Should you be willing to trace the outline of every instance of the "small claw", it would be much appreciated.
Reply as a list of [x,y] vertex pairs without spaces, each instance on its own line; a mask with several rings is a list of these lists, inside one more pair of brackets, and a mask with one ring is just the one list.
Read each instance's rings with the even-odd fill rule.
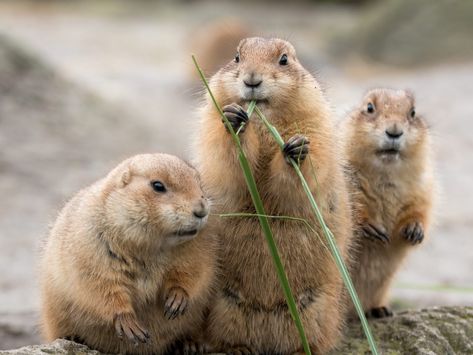
[[180,315],[184,314],[187,308],[188,302],[188,298],[187,294],[182,288],[177,287],[170,290],[165,302],[164,313],[165,317],[170,320],[177,318]]
[[177,296],[177,294],[175,293],[167,296],[169,297],[166,299],[165,306],[165,310],[164,314],[167,319],[171,319],[173,312],[173,305]]
[[230,105],[225,106],[222,111],[232,126],[235,131],[243,132],[247,123],[249,118],[245,110],[240,106],[234,103]]
[[292,159],[299,163],[303,161],[306,157],[309,151],[309,147],[310,141],[304,136],[300,135],[296,135],[288,139],[288,141],[284,144],[283,149],[283,153],[286,160],[290,165]]
[[188,299],[187,298],[183,298],[183,299],[180,304],[179,307],[178,311],[181,315],[184,314],[187,309],[188,301]]
[[149,338],[150,338],[149,334],[146,330],[142,328],[138,325],[138,328],[135,332],[134,330],[135,338],[138,340],[142,343],[146,343]]
[[402,233],[407,241],[414,245],[418,244],[422,242],[424,238],[424,231],[422,225],[418,222],[413,222],[404,227]]
[[372,224],[368,223],[362,227],[363,235],[369,239],[381,241],[383,243],[389,243],[390,239],[388,235],[383,231],[383,229],[377,227]]
[[136,319],[134,314],[130,313],[123,313],[115,316],[114,324],[116,332],[118,338],[122,339],[124,334],[128,340],[132,341],[137,346],[139,341],[146,344],[149,335],[145,328],[140,325]]

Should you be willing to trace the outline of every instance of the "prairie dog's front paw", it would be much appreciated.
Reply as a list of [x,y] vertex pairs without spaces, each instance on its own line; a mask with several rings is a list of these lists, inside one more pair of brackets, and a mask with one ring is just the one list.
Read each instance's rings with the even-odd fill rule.
[[302,135],[294,135],[293,137],[289,138],[289,140],[284,144],[283,149],[283,153],[286,160],[291,165],[291,158],[299,164],[300,164],[304,161],[309,151],[309,146],[310,142],[309,142],[308,138]]
[[379,241],[383,243],[389,243],[390,240],[388,235],[387,234],[385,229],[381,226],[377,226],[368,222],[361,227],[361,232],[363,236],[374,241]]
[[[244,131],[249,120],[249,118],[246,112],[240,105],[234,103],[223,107],[223,112],[225,116],[228,120],[232,126],[233,130],[237,133],[238,129],[240,133],[245,132]],[[228,131],[228,128],[225,124],[225,126]]]
[[190,339],[191,340],[185,340],[177,342],[173,347],[171,353],[178,355],[201,355],[205,354],[209,352],[209,348],[206,343],[201,342]]
[[119,338],[122,338],[124,333],[128,339],[136,344],[139,342],[146,343],[149,337],[147,330],[140,324],[133,313],[120,313],[114,316],[114,324],[116,332]]
[[178,316],[184,314],[187,308],[189,300],[189,297],[186,291],[180,287],[172,287],[168,292],[165,297],[164,316],[169,319],[174,319]]
[[419,222],[412,222],[408,224],[401,230],[401,235],[409,242],[414,245],[422,242],[424,238],[424,230],[421,223]]

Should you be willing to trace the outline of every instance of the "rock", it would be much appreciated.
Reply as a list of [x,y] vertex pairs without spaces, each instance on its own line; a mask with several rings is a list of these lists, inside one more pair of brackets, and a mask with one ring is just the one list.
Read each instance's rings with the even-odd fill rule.
[[40,354],[66,354],[89,355],[97,355],[101,353],[90,349],[86,346],[67,340],[59,339],[49,344],[27,346],[19,349],[15,350],[0,351],[0,355],[9,354],[23,355]]
[[[412,355],[457,354],[473,354],[473,307],[437,307],[427,309],[399,312],[394,317],[377,320],[370,320],[370,326],[381,354],[408,354]],[[369,347],[360,325],[352,323],[348,328],[345,339],[335,354],[370,354]]]
[[[438,307],[434,308],[400,312],[393,317],[379,320],[370,321],[371,328],[381,354],[395,355],[400,354],[418,355],[473,354],[473,307]],[[40,354],[66,354],[99,355],[100,353],[84,346],[67,340],[57,340],[49,344],[28,346],[16,350],[0,351],[0,355],[15,354],[19,355]],[[345,338],[340,346],[333,354],[370,354],[369,348],[359,323],[352,322],[348,327]]]

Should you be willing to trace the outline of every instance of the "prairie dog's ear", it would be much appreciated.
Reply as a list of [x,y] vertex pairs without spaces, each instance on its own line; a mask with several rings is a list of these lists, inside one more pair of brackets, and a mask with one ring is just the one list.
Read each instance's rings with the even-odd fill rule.
[[410,89],[405,89],[404,91],[409,100],[414,104],[415,102],[415,97],[414,92]]
[[120,174],[120,176],[118,184],[120,188],[122,188],[126,186],[131,180],[131,172],[129,166],[126,166]]
[[123,165],[119,167],[117,177],[116,176],[117,186],[120,188],[127,186],[130,182],[132,178],[132,162],[128,161],[125,161]]
[[122,188],[129,184],[131,181],[133,173],[133,167],[131,159],[127,159],[114,168],[107,176],[107,180],[108,180],[111,186],[118,188]]

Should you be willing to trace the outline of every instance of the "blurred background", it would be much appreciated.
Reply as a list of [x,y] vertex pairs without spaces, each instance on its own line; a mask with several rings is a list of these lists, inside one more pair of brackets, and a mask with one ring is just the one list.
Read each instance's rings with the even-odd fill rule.
[[191,64],[190,53],[195,53],[209,75],[223,63],[232,60],[239,38],[251,35],[279,36],[293,42],[303,64],[316,75],[326,91],[337,120],[341,120],[360,100],[366,90],[379,86],[413,89],[417,97],[417,111],[426,117],[433,129],[437,170],[441,192],[431,238],[410,256],[395,282],[393,301],[398,309],[436,305],[473,305],[473,158],[473,2],[468,0],[308,1],[126,1],[122,0],[56,1],[3,1],[0,7],[0,350],[40,342],[36,329],[38,305],[37,270],[38,248],[56,214],[66,200],[76,191],[101,177],[124,158],[139,152],[166,152],[185,157],[190,156],[189,143],[196,123],[196,109],[203,91]]

